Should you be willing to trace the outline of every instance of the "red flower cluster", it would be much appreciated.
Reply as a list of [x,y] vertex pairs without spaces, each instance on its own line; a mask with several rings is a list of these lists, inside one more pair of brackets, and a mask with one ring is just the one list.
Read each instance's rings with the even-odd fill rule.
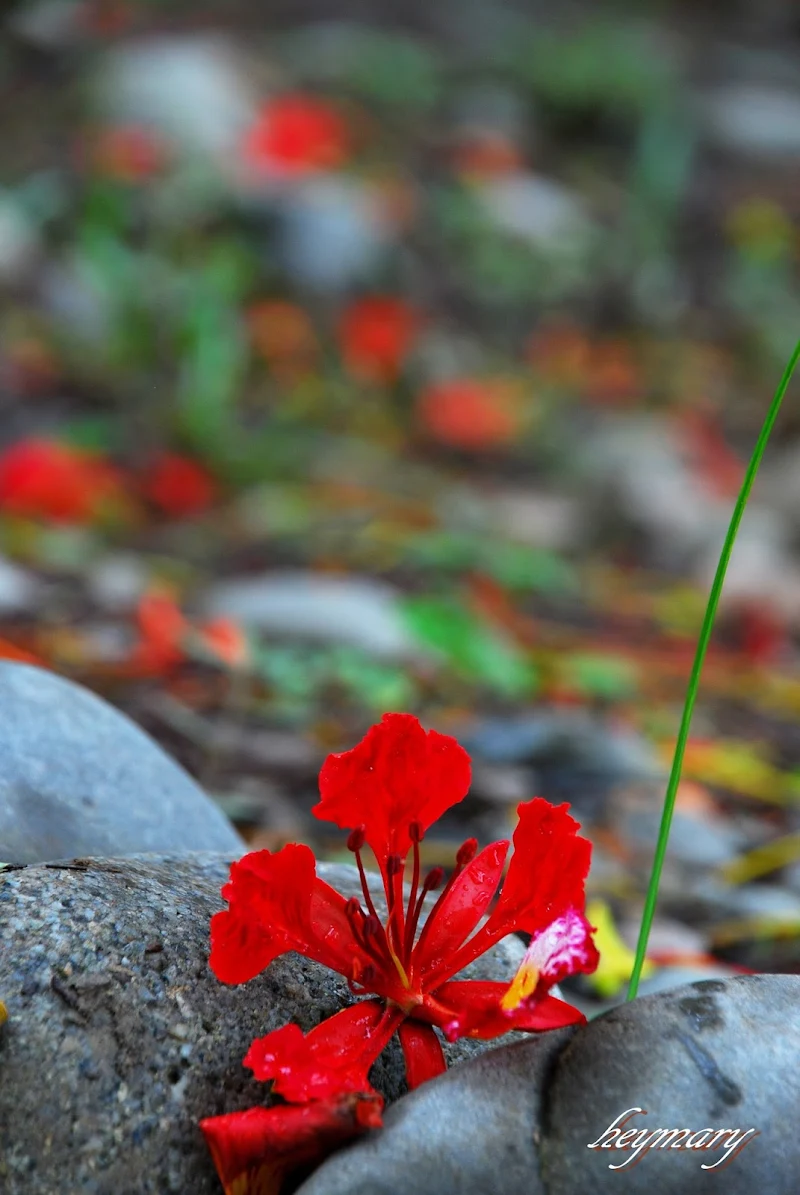
[[231,668],[239,667],[248,660],[247,642],[240,628],[229,619],[221,617],[193,626],[183,614],[171,593],[160,590],[154,590],[142,596],[136,612],[139,638],[123,668],[127,674],[142,677],[167,675],[189,658],[192,641],[204,653]]
[[143,484],[144,495],[157,507],[170,517],[183,518],[200,514],[213,504],[217,497],[217,486],[210,474],[199,463],[178,454],[164,452],[153,461]]
[[112,508],[118,508],[122,494],[121,477],[111,465],[94,454],[54,440],[33,438],[17,442],[0,456],[0,511],[27,518],[42,518],[63,523],[87,523]]
[[333,106],[323,100],[304,94],[289,94],[274,98],[263,107],[256,123],[246,137],[243,156],[250,166],[290,177],[298,177],[320,170],[333,170],[342,166],[350,155],[350,138],[346,123]]
[[[327,758],[320,775],[321,800],[314,815],[350,831],[348,842],[360,872],[363,899],[346,899],[316,875],[314,855],[306,845],[288,845],[276,853],[259,850],[234,863],[222,894],[230,907],[212,919],[210,965],[222,982],[239,983],[252,979],[281,954],[294,950],[346,976],[353,994],[371,996],[344,1009],[305,1035],[290,1024],[254,1042],[244,1062],[260,1080],[269,1080],[286,1105],[206,1119],[201,1125],[226,1191],[279,1191],[282,1177],[299,1163],[318,1160],[338,1142],[380,1121],[381,1099],[368,1082],[368,1070],[397,1030],[411,1088],[445,1070],[445,1063],[436,1028],[450,1041],[462,1036],[490,1039],[512,1030],[543,1030],[584,1021],[581,1013],[548,993],[566,975],[594,970],[599,960],[583,910],[591,847],[564,806],[556,807],[539,798],[520,805],[513,853],[501,891],[493,908],[510,844],[499,840],[479,852],[474,838],[462,844],[448,882],[439,867],[422,876],[419,846],[429,826],[466,795],[470,781],[470,759],[454,738],[423,729],[412,715],[387,714],[354,749]],[[531,935],[530,947],[512,984],[452,978],[503,938],[518,930]],[[387,916],[381,919],[361,858],[368,845],[378,864]],[[411,855],[410,890],[404,889],[404,875]],[[431,893],[439,895],[423,918]]]
[[0,511],[17,516],[65,523],[86,524],[109,514],[130,513],[137,489],[156,508],[170,517],[181,518],[200,514],[217,500],[218,489],[214,479],[202,465],[179,454],[164,452],[151,461],[139,479],[128,476],[101,455],[56,440],[33,438],[14,443],[0,455]]
[[508,446],[518,435],[521,421],[513,386],[503,379],[457,378],[432,384],[419,394],[417,404],[418,418],[427,432],[440,442],[456,448],[471,451],[491,449]]
[[399,299],[388,296],[374,296],[354,302],[345,310],[340,327],[341,349],[344,363],[350,374],[359,379],[380,384],[389,384],[395,381],[419,331],[419,317],[410,306]]

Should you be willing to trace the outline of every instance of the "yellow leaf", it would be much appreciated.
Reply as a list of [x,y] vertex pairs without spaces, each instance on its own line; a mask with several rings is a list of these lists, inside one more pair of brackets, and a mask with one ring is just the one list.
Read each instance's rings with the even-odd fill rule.
[[[595,941],[600,957],[599,965],[594,973],[587,977],[589,983],[601,998],[611,998],[617,995],[630,978],[636,953],[624,943],[617,930],[609,907],[603,900],[593,900],[587,905],[586,914],[590,924],[596,927]],[[651,962],[645,961],[641,977],[646,977],[654,972],[654,966]]]

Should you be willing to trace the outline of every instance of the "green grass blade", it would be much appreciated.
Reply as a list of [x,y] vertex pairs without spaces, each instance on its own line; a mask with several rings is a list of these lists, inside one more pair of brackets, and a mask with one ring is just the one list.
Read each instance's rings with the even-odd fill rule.
[[655,910],[659,887],[689,731],[701,674],[731,553],[751,489],[788,385],[800,358],[800,341],[798,341],[777,387],[743,480],[723,546],[708,600],[692,668],[665,797],[659,833],[644,907],[634,963],[627,995],[629,1002],[636,996]]

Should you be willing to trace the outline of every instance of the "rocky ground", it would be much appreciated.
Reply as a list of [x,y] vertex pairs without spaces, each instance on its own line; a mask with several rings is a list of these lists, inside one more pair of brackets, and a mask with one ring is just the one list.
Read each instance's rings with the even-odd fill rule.
[[[535,794],[570,803],[595,847],[588,891],[605,964],[564,993],[593,1016],[623,1000],[672,748],[705,597],[746,459],[800,326],[797,250],[800,94],[793,4],[645,4],[631,10],[490,3],[364,5],[80,3],[15,5],[4,16],[0,90],[9,119],[0,152],[0,656],[47,669],[38,681],[7,663],[0,669],[0,859],[16,866],[76,856],[160,855],[306,842],[333,863],[347,858],[341,839],[310,815],[325,754],[352,746],[384,710],[408,710],[464,743],[473,759],[473,787],[424,842],[424,864],[449,866],[464,837],[507,837],[519,802]],[[800,421],[791,389],[736,545],[695,717],[642,993],[730,979],[723,1001],[748,971],[797,973],[800,956],[798,653]],[[28,994],[33,1022],[66,1003],[50,985],[70,959],[42,940],[42,978]],[[27,884],[88,884],[92,875],[34,869],[7,873],[0,900]],[[11,1040],[28,965],[17,942],[6,990]],[[2,1167],[36,1190],[27,1143]],[[124,722],[56,677],[76,680],[132,718]],[[121,1099],[118,1124],[146,1124],[152,1112]],[[209,880],[195,914],[203,923],[213,900]],[[13,1065],[35,1068],[44,1040]]]

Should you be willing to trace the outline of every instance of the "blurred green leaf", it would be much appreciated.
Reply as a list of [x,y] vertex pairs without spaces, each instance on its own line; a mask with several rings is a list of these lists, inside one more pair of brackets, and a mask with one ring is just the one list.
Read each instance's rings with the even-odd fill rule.
[[536,690],[538,679],[536,670],[515,645],[477,619],[459,603],[450,599],[430,597],[408,598],[402,608],[408,627],[421,643],[436,649],[459,675],[511,698],[529,696]]
[[538,28],[528,37],[517,37],[508,54],[508,64],[517,77],[529,85],[535,94],[556,108],[576,111],[606,111],[629,122],[676,88],[675,68],[670,56],[649,30],[636,26],[625,27],[614,21],[597,20],[577,26],[577,32]]
[[568,562],[550,550],[512,543],[495,542],[486,544],[486,569],[500,584],[509,589],[554,594],[560,594],[576,591],[578,583],[576,571]]
[[332,676],[346,688],[352,697],[373,713],[412,708],[415,703],[415,687],[410,677],[398,666],[380,662],[365,652],[354,648],[338,647],[331,650],[330,663]]
[[434,529],[417,535],[406,545],[404,553],[407,560],[418,567],[456,573],[478,570],[485,572],[507,589],[551,594],[573,592],[577,586],[576,572],[569,563],[552,551],[507,541],[493,539],[487,535]]
[[563,661],[564,673],[568,682],[586,696],[615,700],[631,697],[638,691],[639,685],[638,669],[632,662],[621,657],[603,654],[586,653],[573,655]]
[[200,293],[187,312],[183,333],[185,347],[178,390],[178,420],[180,432],[208,459],[213,461],[226,447],[235,426],[234,415],[235,400],[244,376],[248,353],[247,345],[235,312],[204,293]]
[[362,39],[357,58],[347,77],[347,82],[364,97],[390,107],[424,111],[435,105],[441,91],[441,80],[437,58],[428,47],[410,38],[395,34],[371,33]]

